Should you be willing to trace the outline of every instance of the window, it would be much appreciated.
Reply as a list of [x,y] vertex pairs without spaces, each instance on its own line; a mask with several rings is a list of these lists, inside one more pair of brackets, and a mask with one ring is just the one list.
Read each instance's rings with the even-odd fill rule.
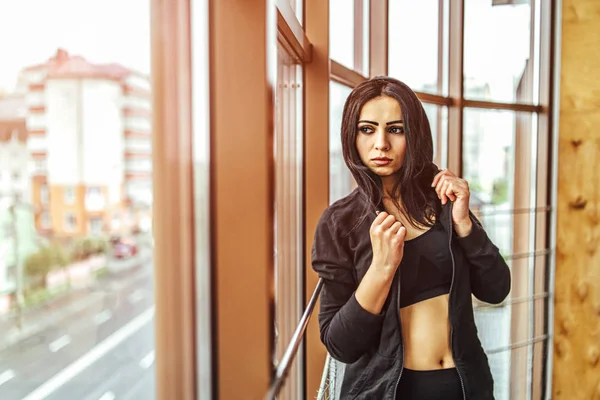
[[40,201],[42,205],[48,205],[49,203],[49,191],[47,185],[46,186],[45,184],[40,187]]
[[44,175],[47,173],[46,166],[46,160],[44,159],[37,159],[35,160],[34,161],[34,174],[37,175]]
[[370,14],[369,8],[370,0],[329,0],[330,4],[329,24],[330,52],[330,58],[346,67],[359,73],[365,76],[369,75],[369,63],[370,36],[369,32],[370,24],[369,20]]
[[354,60],[354,13],[355,9],[353,0],[329,0],[330,8],[330,23],[329,27],[330,45],[330,58],[353,70],[355,65]]
[[[460,172],[471,187],[471,207],[511,268],[513,285],[511,293],[502,305],[492,307],[474,299],[476,321],[480,338],[489,358],[495,382],[495,398],[502,400],[517,398],[541,398],[548,395],[544,366],[550,361],[546,358],[552,342],[548,340],[548,312],[553,302],[547,279],[550,266],[548,224],[547,169],[549,132],[548,107],[537,107],[542,95],[549,92],[550,82],[540,78],[550,76],[549,64],[539,60],[550,60],[551,22],[542,20],[550,15],[550,5],[545,2],[495,0],[491,1],[467,0],[461,3],[445,0],[389,1],[388,28],[388,58],[389,74],[405,82],[419,93],[429,120],[434,141],[434,159],[438,166]],[[397,40],[418,34],[418,40]],[[497,102],[504,103],[499,111]],[[418,63],[412,59],[418,53]],[[463,63],[456,62],[462,55]]]
[[[303,307],[302,300],[302,272],[302,211],[302,169],[303,165],[302,152],[302,68],[294,62],[281,44],[278,48],[278,70],[275,97],[275,135],[274,146],[275,168],[275,224],[274,228],[275,246],[275,304],[276,308],[275,335],[276,344],[275,365],[281,359],[299,321]],[[300,398],[300,387],[302,372],[300,361],[302,357],[297,357],[286,386],[281,394],[289,399]]]
[[43,229],[47,229],[51,227],[51,225],[50,214],[47,212],[45,211],[41,213],[41,218],[40,216],[41,221],[41,225]]
[[87,211],[96,211],[104,209],[105,205],[104,193],[102,192],[102,188],[98,186],[92,186],[86,188],[86,193],[85,204]]
[[103,226],[103,222],[102,218],[98,217],[94,217],[89,220],[89,229],[91,234],[94,235],[98,235],[102,233]]
[[422,103],[429,122],[432,135],[434,150],[434,163],[440,168],[447,168],[447,130],[448,122],[447,107],[440,106],[428,103]]
[[[527,78],[533,78],[528,70],[533,64],[531,38],[531,6],[529,1],[512,2],[508,4],[497,5],[490,1],[466,0],[465,7],[464,28],[465,32],[464,57],[464,84],[465,96],[471,99],[510,102],[520,101],[518,94],[519,88],[526,82]],[[530,89],[524,89],[529,93]]]
[[75,190],[72,186],[68,186],[64,188],[64,200],[65,204],[71,204],[75,203],[76,199]]
[[532,152],[534,141],[532,135],[538,119],[533,115],[525,112],[466,109],[463,142],[463,174],[471,189],[471,207],[482,222],[489,236],[499,249],[512,271],[512,284],[511,293],[503,305],[494,307],[481,303],[476,305],[475,318],[483,346],[487,350],[495,380],[495,394],[498,399],[522,398],[531,389],[529,381],[536,375],[541,378],[541,370],[532,371],[532,362],[541,366],[545,336],[544,314],[547,308],[548,296],[544,284],[535,280],[545,277],[545,265],[535,255],[538,250],[532,238],[537,230],[535,218],[538,212],[535,207],[536,197],[532,187],[537,166],[536,159]]
[[[439,38],[441,22],[440,15],[443,11],[439,8],[440,0],[395,0],[389,2],[389,21],[388,25],[389,33],[389,75],[402,81],[416,91],[442,94],[440,77],[442,56],[442,48]],[[418,37],[418,40],[411,40],[412,37]]]
[[353,178],[343,159],[341,140],[341,125],[343,109],[346,100],[352,89],[346,86],[334,82],[330,82],[330,118],[329,141],[329,168],[330,178],[329,195],[330,203],[334,202],[350,193],[353,187]]
[[75,215],[71,213],[66,213],[65,216],[64,222],[65,226],[65,230],[71,232],[76,230],[77,228],[77,220]]
[[[0,100],[22,98],[24,113],[8,116],[11,122],[14,116],[29,133],[23,151],[18,150],[19,168],[12,168],[25,189],[17,220],[19,258],[22,268],[15,269],[15,281],[23,283],[8,289],[2,280],[9,269],[0,255],[0,311],[1,331],[15,334],[0,336],[0,399],[155,399],[153,267],[147,257],[114,260],[124,255],[108,251],[108,238],[116,235],[129,236],[133,229],[120,225],[118,232],[111,231],[110,218],[113,208],[104,212],[111,188],[123,189],[125,185],[124,159],[127,118],[123,110],[126,82],[132,75],[150,87],[150,1],[135,1],[124,4],[118,1],[93,2],[32,0],[25,3],[0,3],[0,38],[29,38],[34,25],[39,46],[20,40],[0,40],[0,54],[11,54],[9,63],[3,58],[0,74],[0,92],[7,96]],[[133,123],[151,133],[151,115],[131,118]],[[144,243],[143,255],[152,254],[151,233],[142,233],[136,238]],[[3,212],[0,206],[0,250],[9,242],[3,235]],[[134,98],[130,102],[150,113],[149,98],[144,101]],[[13,108],[2,103],[2,121]],[[113,209],[130,209],[118,198]],[[141,210],[138,215],[146,222],[151,210]],[[14,310],[22,310],[22,318],[8,318]],[[32,18],[32,10],[44,18]],[[5,298],[10,300],[5,311]]]

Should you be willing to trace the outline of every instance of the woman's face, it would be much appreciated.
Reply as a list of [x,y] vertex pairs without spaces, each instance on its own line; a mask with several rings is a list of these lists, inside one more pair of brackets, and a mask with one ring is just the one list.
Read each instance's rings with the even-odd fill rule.
[[356,148],[363,164],[377,175],[383,178],[392,175],[400,169],[403,163],[406,151],[406,140],[404,132],[404,123],[401,108],[397,100],[387,96],[380,96],[365,103],[361,110],[358,125],[358,130],[356,138]]

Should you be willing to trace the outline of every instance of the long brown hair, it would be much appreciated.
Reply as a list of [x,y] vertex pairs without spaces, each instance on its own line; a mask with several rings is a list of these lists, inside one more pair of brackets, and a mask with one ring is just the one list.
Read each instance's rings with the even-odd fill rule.
[[358,85],[347,98],[343,111],[341,132],[343,155],[346,164],[350,170],[363,194],[367,197],[367,204],[372,208],[381,208],[383,192],[381,178],[363,164],[356,148],[356,139],[360,114],[365,103],[377,97],[388,96],[398,101],[402,111],[407,147],[402,167],[395,174],[395,181],[391,195],[394,203],[404,214],[408,221],[413,225],[432,226],[440,211],[441,205],[431,183],[439,168],[433,163],[433,142],[429,122],[423,107],[416,95],[406,84],[396,79],[388,77],[375,77]]

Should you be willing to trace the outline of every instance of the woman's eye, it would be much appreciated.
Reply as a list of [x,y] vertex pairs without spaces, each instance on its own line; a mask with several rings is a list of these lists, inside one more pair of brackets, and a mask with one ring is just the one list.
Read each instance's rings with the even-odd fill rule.
[[367,134],[372,133],[372,129],[370,127],[366,126],[363,126],[358,129],[363,133]]
[[404,128],[402,127],[393,127],[389,129],[389,132],[395,134],[403,134],[404,132]]

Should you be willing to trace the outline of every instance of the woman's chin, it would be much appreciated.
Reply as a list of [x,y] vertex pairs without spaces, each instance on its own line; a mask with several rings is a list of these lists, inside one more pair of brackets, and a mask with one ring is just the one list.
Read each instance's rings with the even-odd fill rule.
[[371,168],[371,171],[380,177],[388,177],[395,174],[398,170],[392,167],[388,166],[379,166],[381,167],[377,167]]

